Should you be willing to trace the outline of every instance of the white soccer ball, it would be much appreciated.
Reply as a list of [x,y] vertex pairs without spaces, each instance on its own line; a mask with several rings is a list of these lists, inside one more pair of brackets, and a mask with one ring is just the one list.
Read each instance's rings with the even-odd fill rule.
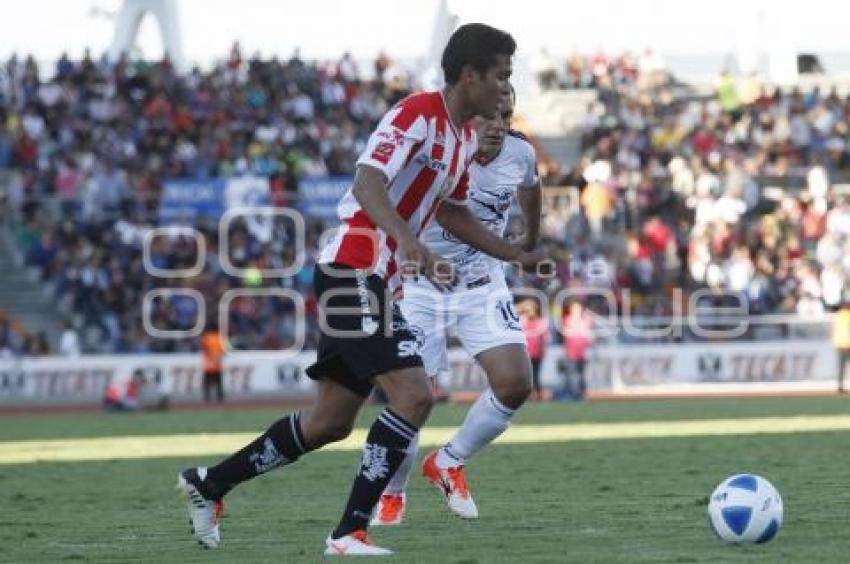
[[727,478],[715,489],[710,498],[708,508],[709,522],[712,529],[719,538],[730,543],[766,543],[774,537],[782,526],[783,518],[783,503],[780,495],[770,482],[760,476],[753,474],[737,474]]

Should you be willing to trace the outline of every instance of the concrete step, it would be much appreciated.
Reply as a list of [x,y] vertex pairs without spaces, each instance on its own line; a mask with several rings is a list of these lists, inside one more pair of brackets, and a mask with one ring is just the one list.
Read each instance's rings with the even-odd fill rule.
[[580,154],[580,140],[576,137],[554,137],[538,136],[537,138],[545,148],[550,155],[563,166],[567,168],[571,168],[577,164]]
[[29,292],[33,294],[43,294],[45,286],[39,282],[26,281],[17,279],[11,279],[0,277],[0,296],[7,295],[15,295]]
[[525,97],[518,101],[517,113],[522,115],[528,122],[536,136],[554,137],[575,135],[574,129],[580,124],[588,104],[596,99],[595,91],[570,90],[566,91],[551,91]]
[[37,302],[22,303],[18,304],[10,303],[5,303],[0,300],[0,310],[4,311],[9,314],[15,317],[19,317],[23,315],[38,316],[49,318],[61,317],[61,315],[57,306],[50,304],[41,304]]
[[39,292],[44,289],[45,285],[40,279],[32,280],[26,277],[14,276],[12,277],[0,277],[0,290],[6,290],[9,292],[17,292],[28,291]]
[[34,333],[44,331],[49,336],[61,333],[61,324],[54,321],[49,321],[39,317],[15,317],[16,321],[22,325],[26,330],[27,332]]
[[35,292],[24,291],[12,292],[6,292],[5,288],[0,287],[0,307],[6,305],[10,307],[29,306],[39,306],[46,307],[53,303],[53,300],[40,289]]
[[38,273],[21,270],[11,270],[4,272],[0,272],[0,288],[11,287],[33,287],[39,285],[40,281],[40,277]]
[[64,317],[50,296],[48,287],[40,281],[37,270],[31,267],[22,266],[13,247],[14,242],[5,226],[0,226],[0,309],[8,313],[30,333],[46,332],[51,346],[55,346],[61,330],[61,322]]

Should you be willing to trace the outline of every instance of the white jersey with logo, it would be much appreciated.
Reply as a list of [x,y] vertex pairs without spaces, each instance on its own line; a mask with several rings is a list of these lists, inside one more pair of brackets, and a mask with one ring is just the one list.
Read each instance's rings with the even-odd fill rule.
[[[447,332],[454,331],[468,354],[473,357],[489,349],[510,344],[526,346],[526,339],[513,304],[513,296],[507,286],[501,262],[454,239],[433,221],[423,233],[422,239],[433,252],[456,263],[460,279],[455,292],[441,293],[421,277],[417,280],[405,279],[401,309],[420,345],[420,352],[427,375],[441,379],[450,373],[447,352]],[[469,168],[469,189],[467,195],[467,205],[476,216],[496,234],[504,236],[509,210],[516,191],[533,187],[538,183],[534,150],[525,139],[512,132],[506,137],[500,152],[489,162],[473,161]]]
[[[533,188],[538,182],[535,151],[529,142],[517,132],[509,131],[505,138],[500,152],[488,162],[483,162],[477,158],[469,165],[469,188],[467,196],[467,206],[480,221],[497,235],[504,236],[510,208],[518,190]],[[433,253],[453,262],[459,275],[459,288],[503,271],[501,262],[458,240],[436,222],[431,222],[420,237]]]

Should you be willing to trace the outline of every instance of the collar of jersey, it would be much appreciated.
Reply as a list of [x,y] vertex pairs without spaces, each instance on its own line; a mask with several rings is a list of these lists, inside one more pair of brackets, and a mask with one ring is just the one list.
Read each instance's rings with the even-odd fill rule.
[[477,152],[474,157],[476,162],[481,166],[486,166],[493,162],[500,155],[504,142],[499,148],[499,150],[491,157],[487,157],[481,153]]

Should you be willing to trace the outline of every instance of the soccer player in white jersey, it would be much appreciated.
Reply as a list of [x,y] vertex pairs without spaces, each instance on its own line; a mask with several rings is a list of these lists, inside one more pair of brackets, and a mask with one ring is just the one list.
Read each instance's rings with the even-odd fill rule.
[[[449,295],[436,292],[423,281],[407,280],[403,286],[402,312],[423,343],[421,354],[427,374],[436,380],[448,372],[446,330],[453,325],[464,348],[485,369],[489,385],[470,409],[462,426],[448,443],[425,458],[422,468],[423,475],[444,494],[450,510],[464,518],[477,518],[478,511],[469,491],[464,471],[465,462],[505,431],[514,413],[530,394],[531,367],[519,318],[514,310],[512,295],[506,284],[502,263],[461,242],[437,224],[431,224],[423,234],[422,240],[431,251],[453,262],[459,276],[459,283]],[[470,168],[469,209],[495,233],[503,237],[512,200],[517,199],[525,220],[524,248],[531,249],[537,245],[541,210],[541,196],[534,149],[524,137],[510,129],[514,101],[512,93],[500,114],[491,119],[475,118],[480,147]],[[392,525],[402,522],[406,500],[404,490],[417,450],[413,443],[401,468],[389,483],[379,503],[371,524]]]

